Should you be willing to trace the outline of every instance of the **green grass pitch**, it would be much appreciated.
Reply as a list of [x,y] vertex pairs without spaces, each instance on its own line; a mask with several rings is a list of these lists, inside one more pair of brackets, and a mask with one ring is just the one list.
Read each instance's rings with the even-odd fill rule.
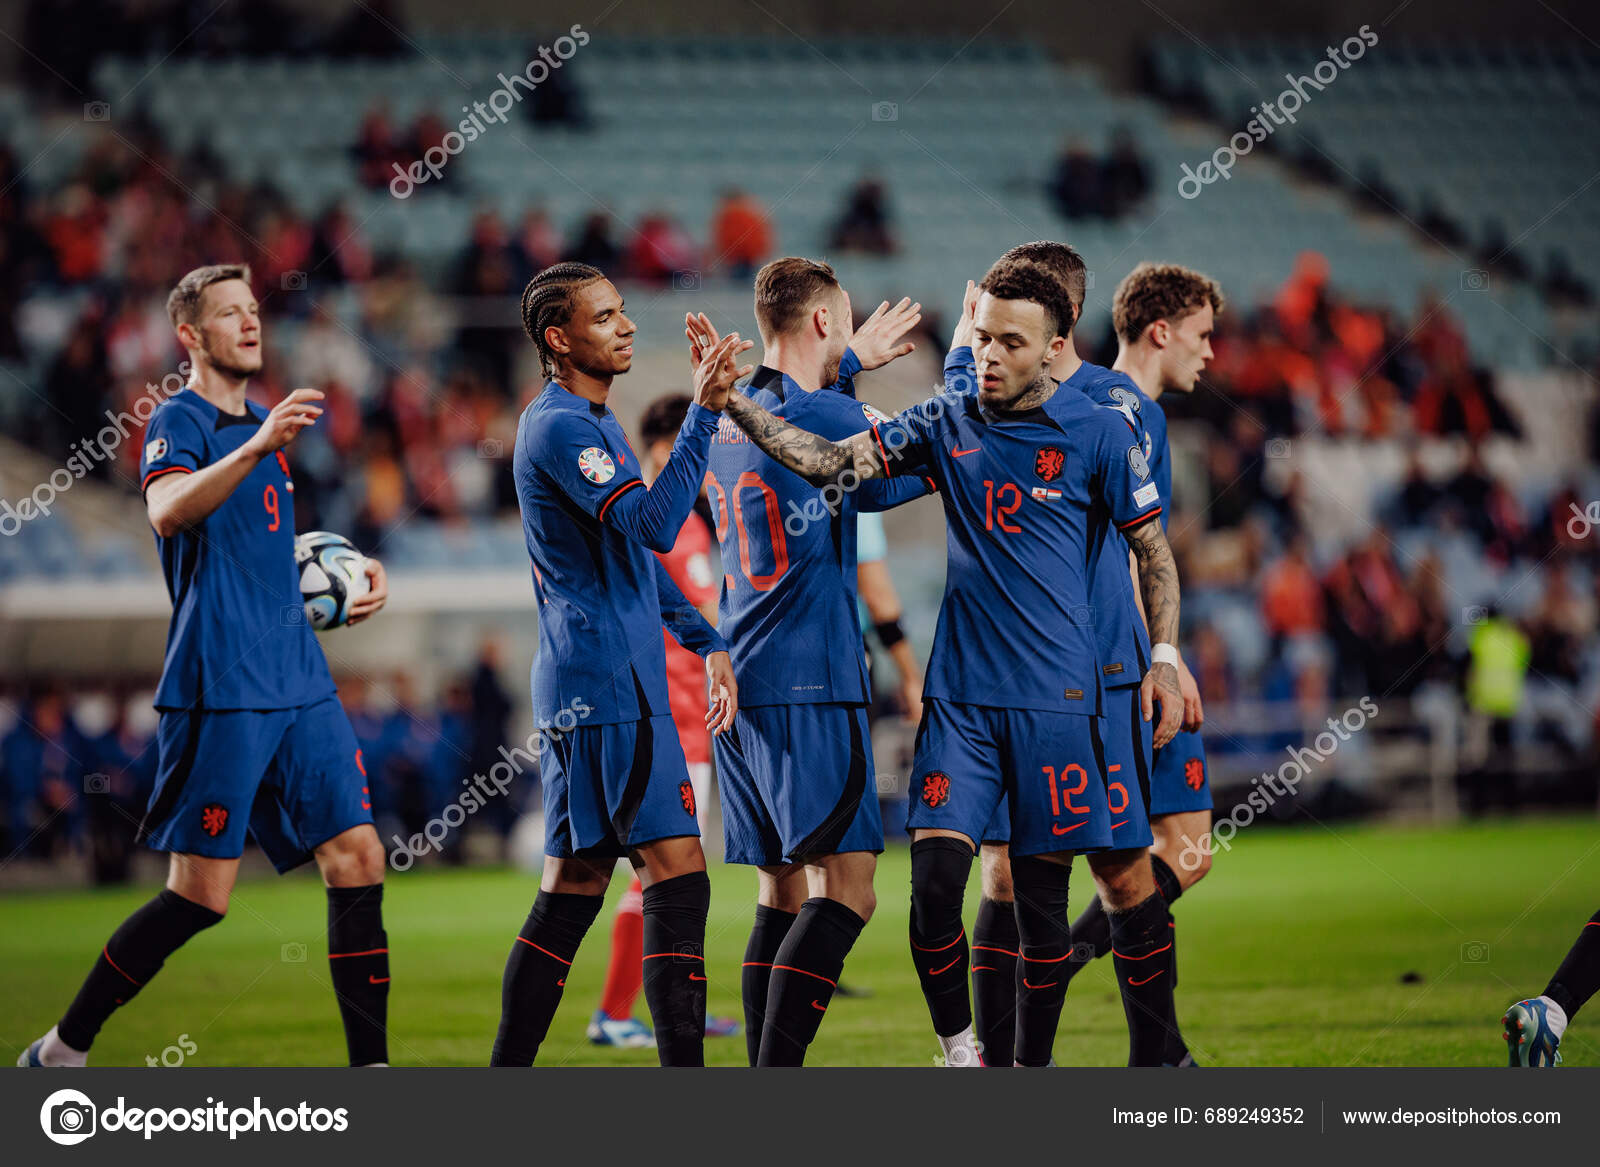
[[[1242,830],[1207,879],[1179,903],[1180,1018],[1197,1057],[1207,1065],[1503,1065],[1498,1014],[1511,1001],[1539,991],[1600,901],[1600,831],[1592,819],[1478,823],[1449,830],[1344,825]],[[138,1065],[188,1036],[191,1065],[338,1065],[344,1045],[325,963],[325,901],[313,877],[243,883],[227,919],[178,953],[136,1001],[110,1021],[92,1054],[95,1065]],[[502,963],[537,888],[533,876],[504,870],[433,871],[390,878],[385,915],[392,949],[391,1058],[398,1065],[484,1065],[497,1024]],[[932,1066],[937,1049],[907,949],[909,856],[898,847],[882,857],[878,879],[879,907],[846,967],[846,981],[872,996],[833,1002],[807,1064]],[[152,891],[145,887],[112,891],[11,894],[0,905],[0,998],[6,1002],[0,1046],[10,1058],[57,1019],[110,930]],[[565,999],[541,1053],[541,1065],[654,1065],[654,1051],[602,1051],[585,1042],[584,1028],[598,995],[619,879],[569,978]],[[1061,1065],[1113,1066],[1126,1060],[1126,1033],[1108,961],[1100,961],[1073,982],[1055,1047]],[[756,883],[750,871],[714,864],[707,969],[712,1013],[740,1017],[739,973]],[[1584,1015],[1562,1043],[1568,1065],[1600,1065],[1600,1019]],[[712,1065],[744,1065],[743,1037],[706,1043]],[[1081,862],[1074,871],[1075,912],[1093,887]],[[977,903],[976,864],[967,902],[969,921]]]

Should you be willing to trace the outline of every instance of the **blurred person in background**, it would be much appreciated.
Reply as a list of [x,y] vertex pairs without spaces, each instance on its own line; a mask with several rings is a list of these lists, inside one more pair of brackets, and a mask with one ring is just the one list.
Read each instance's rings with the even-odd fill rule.
[[13,847],[34,858],[51,861],[65,853],[72,841],[80,836],[84,813],[83,800],[87,743],[68,713],[65,697],[56,686],[39,688],[21,710],[16,726],[0,741],[0,768],[4,774]]
[[833,249],[883,256],[893,254],[897,249],[891,226],[886,189],[881,179],[869,176],[858,181],[847,194],[844,209],[831,230],[830,245]]
[[1512,750],[1514,721],[1523,706],[1532,646],[1520,627],[1493,605],[1476,621],[1469,638],[1469,664],[1465,679],[1466,699],[1483,752],[1481,764],[1463,778],[1472,813],[1482,813],[1495,798],[1506,811],[1514,808],[1515,772]]
[[713,266],[724,266],[730,276],[736,280],[751,279],[758,267],[772,254],[775,247],[774,235],[767,213],[756,197],[736,187],[722,192],[710,229],[710,250]]

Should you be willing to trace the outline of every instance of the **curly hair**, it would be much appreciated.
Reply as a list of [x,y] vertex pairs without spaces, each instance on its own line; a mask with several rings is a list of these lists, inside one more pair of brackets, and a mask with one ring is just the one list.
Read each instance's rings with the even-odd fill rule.
[[1023,260],[1041,265],[1063,284],[1076,313],[1080,316],[1085,298],[1088,274],[1083,256],[1067,243],[1040,240],[1017,245],[1003,254],[1000,260]]
[[204,291],[213,284],[238,278],[249,284],[253,283],[251,270],[247,263],[205,265],[187,273],[170,292],[166,304],[169,319],[174,328],[183,323],[196,324]]
[[523,327],[537,347],[543,374],[547,377],[553,375],[555,355],[543,338],[548,327],[563,327],[570,322],[575,306],[575,293],[594,280],[606,278],[600,270],[589,265],[575,262],[561,262],[542,270],[529,281],[522,294],[521,309]]
[[1075,315],[1073,305],[1064,284],[1045,266],[1026,260],[1002,258],[991,267],[980,283],[980,289],[999,299],[1031,301],[1040,305],[1053,325],[1056,335],[1067,335],[1071,331]]
[[1194,270],[1173,264],[1140,263],[1119,285],[1113,297],[1112,320],[1115,332],[1122,344],[1131,345],[1140,339],[1149,325],[1160,320],[1175,322],[1210,303],[1214,313],[1221,315],[1226,302],[1216,281]]

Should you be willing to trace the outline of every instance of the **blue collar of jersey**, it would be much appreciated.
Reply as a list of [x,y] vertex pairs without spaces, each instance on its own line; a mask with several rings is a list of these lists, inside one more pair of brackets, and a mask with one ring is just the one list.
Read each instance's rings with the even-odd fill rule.
[[578,410],[586,410],[597,417],[604,417],[608,412],[608,406],[593,402],[572,392],[552,378],[547,382],[541,395],[553,393],[551,397],[552,403],[558,406]]

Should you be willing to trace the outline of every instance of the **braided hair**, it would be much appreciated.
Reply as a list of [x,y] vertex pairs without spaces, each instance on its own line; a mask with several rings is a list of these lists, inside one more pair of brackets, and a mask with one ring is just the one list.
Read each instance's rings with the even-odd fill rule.
[[555,355],[545,341],[544,334],[548,327],[563,327],[570,321],[574,307],[574,294],[581,287],[605,275],[593,266],[576,262],[561,262],[548,267],[533,277],[525,287],[521,301],[522,326],[537,347],[543,373],[547,378],[553,375]]

